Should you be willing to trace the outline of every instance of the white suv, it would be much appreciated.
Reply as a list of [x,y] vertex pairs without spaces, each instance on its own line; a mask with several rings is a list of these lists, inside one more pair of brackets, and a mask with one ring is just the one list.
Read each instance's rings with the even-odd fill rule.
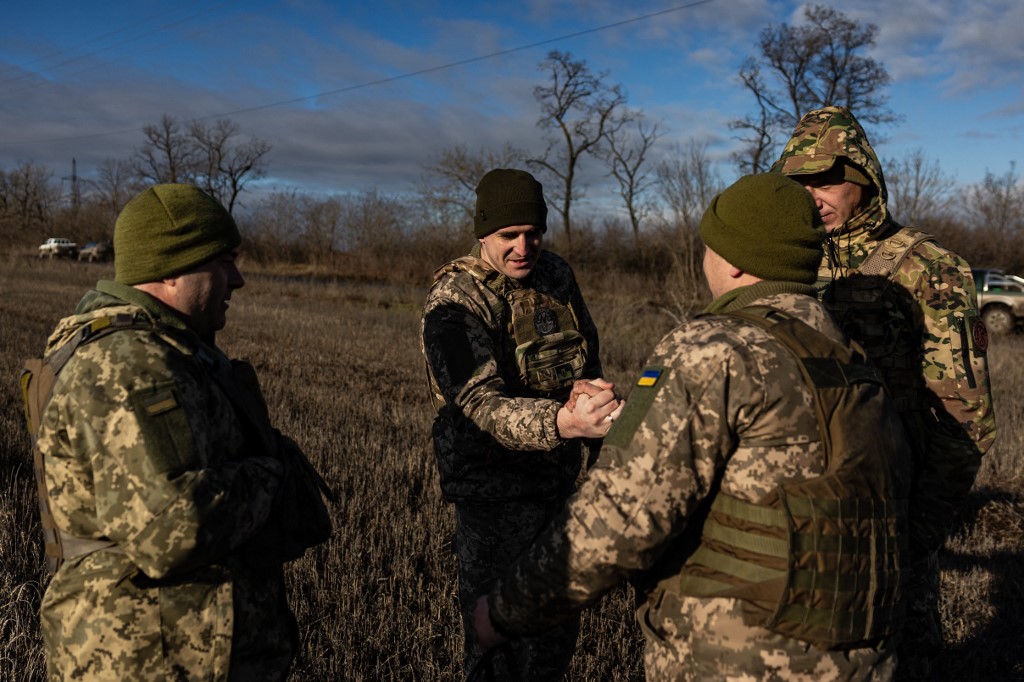
[[39,258],[47,257],[51,259],[55,257],[74,257],[77,253],[77,244],[65,238],[48,238],[43,244],[38,247],[38,254]]

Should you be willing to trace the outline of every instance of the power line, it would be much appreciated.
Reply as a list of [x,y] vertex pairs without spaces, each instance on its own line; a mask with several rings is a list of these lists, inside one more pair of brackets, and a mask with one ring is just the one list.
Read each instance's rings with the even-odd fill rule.
[[[314,94],[226,112],[188,119],[186,123],[197,122],[249,113],[345,93],[434,73],[528,50],[558,42],[592,34],[707,4],[717,0],[697,0],[689,3],[595,27],[523,45],[440,65]],[[4,141],[3,144],[34,144],[85,140],[143,131],[143,127],[132,128],[86,135],[21,141]]]
[[168,16],[181,8],[191,4],[196,4],[196,0],[179,5],[167,11],[140,20],[76,44],[36,58],[18,65],[13,64],[0,70],[0,75],[19,69],[29,70],[28,66],[49,60],[53,58],[117,35],[161,17]]
[[[166,48],[170,42],[148,44],[144,49],[137,49],[122,57],[104,62],[96,63],[74,71],[64,73],[63,77],[68,78],[99,69],[109,68],[111,64],[123,61],[136,56]],[[230,16],[220,23],[209,25],[204,28],[191,31],[185,34],[185,38],[193,38],[229,26],[237,25],[237,17]],[[50,81],[37,81],[32,83],[25,84],[13,90],[5,91],[6,95],[13,95],[46,85],[50,85]]]
[[[205,14],[212,12],[225,6],[237,2],[237,0],[230,0],[178,20],[162,25],[143,33],[114,44],[105,46],[79,56],[71,58],[43,69],[43,71],[55,69],[81,60],[87,57],[107,51],[155,34],[165,30],[185,23]],[[0,85],[5,85],[19,81],[33,75],[39,75],[38,72],[28,71],[24,74],[0,82]]]

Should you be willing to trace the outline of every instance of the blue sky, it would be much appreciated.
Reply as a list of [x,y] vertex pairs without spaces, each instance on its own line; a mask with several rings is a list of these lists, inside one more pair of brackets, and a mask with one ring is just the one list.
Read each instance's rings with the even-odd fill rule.
[[[530,0],[519,2],[256,0],[249,2],[161,2],[108,0],[102,3],[56,2],[9,3],[0,30],[0,170],[28,161],[49,167],[57,178],[70,174],[74,157],[80,177],[89,178],[104,158],[127,158],[143,140],[141,128],[166,114],[181,119],[228,117],[240,125],[243,135],[259,137],[273,144],[265,186],[327,192],[410,190],[440,150],[460,143],[473,150],[511,143],[537,153],[544,148],[532,88],[545,80],[537,65],[552,48],[571,53],[625,88],[631,107],[640,109],[664,132],[656,148],[662,156],[691,139],[707,142],[726,182],[737,176],[727,157],[736,144],[727,122],[752,111],[753,101],[735,79],[742,58],[754,54],[758,32],[770,22],[799,23],[804,4],[787,0],[709,0],[689,7],[677,0],[612,1]],[[845,0],[824,0],[853,18],[877,24],[880,30],[874,55],[891,73],[890,108],[906,118],[901,124],[868,130],[882,159],[896,159],[919,147],[961,184],[979,182],[987,170],[1001,174],[1024,155],[1024,4],[1018,0]],[[656,17],[593,31],[598,28],[672,8]],[[468,61],[420,75],[409,74]]]

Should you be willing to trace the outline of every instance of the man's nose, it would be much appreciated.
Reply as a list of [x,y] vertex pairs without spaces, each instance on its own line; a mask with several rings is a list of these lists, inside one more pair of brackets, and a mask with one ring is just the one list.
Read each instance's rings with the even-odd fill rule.
[[238,267],[232,264],[232,271],[229,278],[229,286],[233,289],[243,288],[245,281]]
[[817,188],[813,186],[809,185],[804,185],[805,188],[811,195],[819,209],[822,207],[822,201],[820,195]]

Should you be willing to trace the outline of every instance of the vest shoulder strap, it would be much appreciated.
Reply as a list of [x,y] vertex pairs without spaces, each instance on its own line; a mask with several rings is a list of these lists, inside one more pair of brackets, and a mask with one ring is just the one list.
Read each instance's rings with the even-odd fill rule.
[[489,301],[489,306],[494,317],[500,324],[505,315],[507,306],[506,299],[508,295],[509,283],[508,278],[487,265],[482,259],[472,255],[466,255],[451,261],[437,269],[433,275],[435,283],[444,275],[453,272],[465,272],[469,274],[495,294],[495,300]]
[[51,572],[56,570],[63,561],[112,546],[109,542],[76,538],[58,530],[50,507],[45,477],[44,458],[36,440],[44,412],[51,399],[54,386],[58,375],[79,347],[116,331],[127,329],[147,329],[155,326],[144,317],[124,314],[95,318],[80,328],[65,344],[46,356],[27,359],[19,376],[26,422],[33,445],[33,471],[36,481],[47,564]]
[[916,246],[927,241],[935,241],[935,237],[930,234],[912,227],[901,226],[896,233],[880,241],[877,247],[857,269],[861,273],[865,275],[884,276],[890,279],[898,269],[903,261]]

